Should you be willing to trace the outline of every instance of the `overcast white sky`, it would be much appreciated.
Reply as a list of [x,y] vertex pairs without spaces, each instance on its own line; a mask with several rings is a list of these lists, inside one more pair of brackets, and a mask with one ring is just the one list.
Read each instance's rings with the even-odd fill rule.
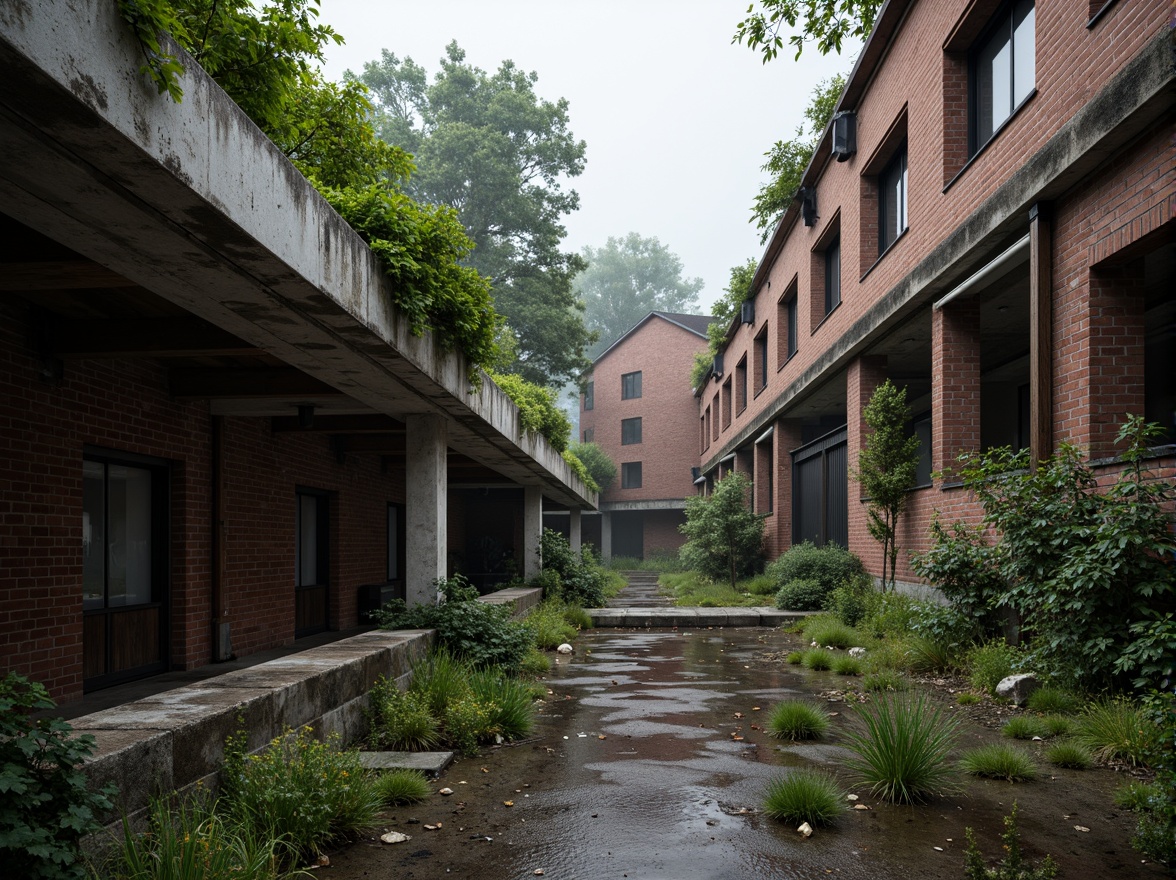
[[757,232],[748,221],[752,200],[763,180],[763,154],[779,138],[792,136],[815,83],[851,67],[858,45],[848,46],[841,56],[824,57],[809,49],[797,63],[787,51],[765,66],[756,53],[730,42],[737,24],[745,14],[749,0],[433,0],[410,3],[387,0],[322,0],[321,18],[346,38],[346,45],[328,49],[325,72],[332,80],[379,57],[381,48],[413,59],[433,75],[450,39],[456,39],[474,65],[493,72],[504,58],[538,74],[537,93],[547,99],[568,98],[571,131],[587,143],[587,167],[571,184],[581,195],[581,209],[567,218],[565,248],[578,251],[632,231],[658,238],[684,261],[684,276],[704,278],[701,308],[706,311],[727,283],[730,267],[762,254]]

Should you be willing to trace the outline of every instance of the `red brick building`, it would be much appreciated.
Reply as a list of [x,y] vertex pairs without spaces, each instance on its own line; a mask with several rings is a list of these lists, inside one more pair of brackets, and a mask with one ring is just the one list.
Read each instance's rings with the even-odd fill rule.
[[58,701],[73,701],[89,690],[168,669],[186,669],[292,642],[308,634],[356,627],[361,605],[399,594],[412,602],[436,600],[433,580],[459,569],[486,583],[537,568],[542,503],[579,511],[595,501],[547,441],[520,431],[517,409],[491,381],[472,392],[464,359],[413,333],[391,303],[387,277],[366,245],[195,63],[186,65],[183,102],[168,101],[140,76],[141,48],[113,2],[46,0],[0,19],[0,449],[0,674],[13,669],[45,683]]
[[[612,556],[639,557],[657,550],[676,550],[685,540],[677,528],[684,520],[684,498],[694,493],[692,469],[699,464],[692,440],[695,434],[694,407],[689,379],[694,353],[705,348],[709,317],[655,311],[646,316],[596,359],[580,407],[581,440],[598,444],[617,466],[617,481],[601,495],[601,550],[606,559]],[[585,534],[592,534],[595,528],[586,526]]]
[[[1044,458],[1062,440],[1082,446],[1099,468],[1113,469],[1114,437],[1125,413],[1140,413],[1168,428],[1167,443],[1176,441],[1176,85],[1171,4],[1162,0],[1011,0],[1007,2],[888,0],[851,74],[797,196],[773,234],[754,277],[753,294],[700,394],[695,428],[703,474],[711,480],[733,468],[753,475],[755,507],[767,513],[771,555],[802,539],[844,542],[880,573],[880,549],[867,533],[864,501],[850,476],[863,442],[862,408],[885,377],[907,388],[924,459],[898,537],[902,551],[925,548],[932,513],[976,519],[978,511],[955,481],[938,476],[962,451],[1007,444]],[[1176,475],[1172,445],[1155,450],[1167,476]],[[901,553],[899,578],[912,578]]]

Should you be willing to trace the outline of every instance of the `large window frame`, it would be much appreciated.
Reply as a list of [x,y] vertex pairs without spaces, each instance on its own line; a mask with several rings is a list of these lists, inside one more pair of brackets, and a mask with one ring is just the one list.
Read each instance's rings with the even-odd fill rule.
[[630,445],[637,445],[642,443],[642,417],[635,417],[621,420],[621,445],[625,446]]
[[823,251],[822,257],[824,265],[824,317],[828,315],[842,303],[842,290],[841,275],[842,271],[841,248],[841,238],[838,234],[828,244]]
[[296,488],[294,581],[295,603],[295,638],[301,638],[329,629],[331,552],[330,531],[330,494],[323,490],[300,486]]
[[908,181],[907,146],[904,142],[895,155],[880,172],[878,176],[878,255],[884,254],[908,228]]
[[621,464],[621,489],[638,489],[642,488],[642,462],[625,462]]
[[621,375],[621,400],[638,399],[642,397],[642,371],[635,371]]
[[590,381],[586,383],[583,401],[583,411],[592,411],[594,408],[594,381]]
[[1004,6],[974,44],[968,56],[969,110],[969,155],[974,156],[993,139],[1023,104],[1035,94],[1036,71],[1035,6],[1033,0],[1014,0]]

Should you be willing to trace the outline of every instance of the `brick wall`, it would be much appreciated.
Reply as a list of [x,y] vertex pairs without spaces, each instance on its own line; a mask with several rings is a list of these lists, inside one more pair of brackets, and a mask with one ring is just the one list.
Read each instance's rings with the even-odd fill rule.
[[[67,361],[60,382],[45,382],[38,374],[31,309],[11,300],[0,304],[0,671],[15,670],[44,682],[58,701],[77,699],[82,692],[82,463],[84,446],[166,460],[171,466],[170,666],[188,669],[211,661],[211,420],[206,402],[175,402],[168,393],[166,369],[152,360]],[[341,466],[330,452],[325,436],[271,434],[268,419],[225,419],[225,612],[231,625],[234,652],[243,655],[293,640],[294,487],[307,486],[332,492],[331,628],[354,626],[357,585],[386,579],[386,502],[404,500],[404,470],[381,473],[378,456],[348,456]]]

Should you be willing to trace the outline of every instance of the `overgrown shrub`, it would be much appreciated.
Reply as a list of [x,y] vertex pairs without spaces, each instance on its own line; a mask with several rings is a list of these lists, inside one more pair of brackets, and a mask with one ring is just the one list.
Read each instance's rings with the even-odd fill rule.
[[246,755],[247,734],[243,730],[227,739],[220,789],[228,817],[256,839],[287,842],[302,859],[318,854],[330,842],[351,837],[373,825],[382,805],[372,779],[364,773],[357,751],[340,749],[337,734],[323,742],[316,740],[308,726],[273,739],[265,749],[255,755]]
[[968,654],[967,659],[971,685],[976,689],[985,691],[990,695],[995,695],[997,685],[1017,669],[1018,659],[1017,651],[1000,637],[976,647]]
[[958,521],[946,529],[936,514],[931,523],[932,546],[927,552],[912,555],[911,564],[913,572],[937,588],[967,622],[965,639],[979,639],[997,634],[1000,630],[998,606],[1007,586],[1001,574],[995,548],[986,540],[984,526],[972,527]]
[[545,587],[545,597],[555,598],[585,608],[601,608],[607,601],[606,592],[607,574],[590,556],[582,553],[579,557],[573,552],[567,539],[560,533],[550,529],[544,529],[541,538],[541,555],[544,575],[553,571],[558,577],[558,588]]
[[1035,667],[1064,683],[1100,687],[1130,679],[1142,672],[1155,645],[1139,646],[1136,640],[1153,638],[1146,624],[1173,608],[1175,542],[1168,510],[1176,495],[1174,481],[1157,479],[1144,464],[1161,429],[1130,415],[1117,435],[1125,465],[1112,486],[1100,492],[1094,472],[1077,448],[1066,444],[1035,469],[1028,469],[1028,451],[1014,454],[1007,448],[961,458],[964,484],[983,504],[986,524],[1001,532],[992,556],[1007,588],[1000,601],[1018,611],[1031,634]]
[[827,594],[824,586],[819,580],[808,578],[797,578],[789,581],[779,588],[775,598],[776,607],[783,610],[803,611],[821,609]]
[[826,596],[839,586],[865,574],[864,566],[859,558],[844,548],[831,542],[822,548],[806,541],[792,547],[767,566],[766,571],[776,582],[780,588],[795,580],[812,580],[819,583],[823,591],[819,601],[813,608],[822,607]]
[[533,643],[533,633],[525,623],[513,620],[510,607],[475,601],[477,593],[460,574],[451,579],[438,581],[439,590],[449,598],[440,605],[419,605],[409,609],[398,599],[371,614],[382,629],[436,629],[439,646],[479,667],[496,666],[512,674],[517,672],[528,649]]
[[903,637],[913,629],[919,607],[923,604],[916,601],[909,596],[899,593],[891,592],[884,594],[878,594],[870,609],[858,625],[863,631],[876,637]]
[[846,581],[827,594],[823,604],[824,610],[837,615],[847,625],[855,627],[878,605],[882,594],[874,589],[872,579],[866,574]]
[[738,580],[756,573],[762,565],[765,515],[756,513],[750,509],[748,502],[750,482],[746,475],[735,471],[718,481],[710,495],[699,495],[688,497],[685,512],[686,520],[679,528],[687,539],[680,552],[680,558],[686,566],[716,580],[727,581],[734,590]]
[[1015,800],[1010,815],[1004,818],[1005,830],[1001,837],[1005,855],[994,868],[988,868],[979,849],[973,829],[969,827],[964,830],[967,843],[965,858],[965,874],[968,880],[1052,880],[1057,874],[1057,865],[1048,854],[1037,866],[1026,863],[1021,854],[1019,833],[1017,827],[1018,808]]
[[370,702],[366,713],[369,724],[369,741],[374,748],[401,751],[426,751],[435,747],[440,741],[438,722],[434,717],[426,700],[417,692],[401,692],[393,681],[380,676],[370,690]]
[[32,713],[51,709],[55,705],[44,686],[10,671],[0,684],[0,867],[5,875],[36,880],[52,878],[81,878],[85,876],[79,843],[83,836],[101,829],[98,817],[110,808],[117,789],[111,784],[98,791],[90,790],[81,766],[96,748],[91,735],[73,735],[71,726],[59,718],[32,718]]
[[910,607],[910,631],[916,635],[942,645],[962,655],[981,632],[975,625],[974,620],[953,605],[943,605],[929,601],[914,601]]
[[830,647],[844,649],[861,645],[862,640],[859,633],[830,614],[822,614],[810,617],[805,622],[802,630],[804,638],[820,647]]

